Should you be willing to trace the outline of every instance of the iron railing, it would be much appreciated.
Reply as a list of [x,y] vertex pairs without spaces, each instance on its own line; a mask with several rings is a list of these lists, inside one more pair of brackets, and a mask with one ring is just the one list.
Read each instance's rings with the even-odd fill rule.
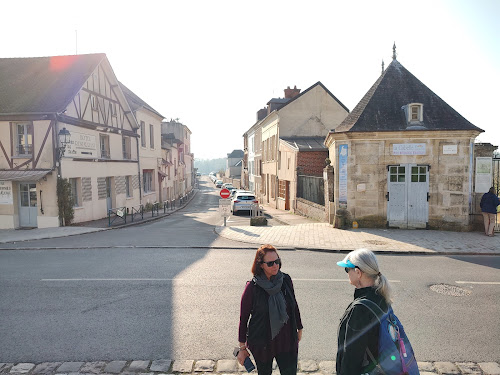
[[121,223],[126,223],[127,221],[127,208],[125,207],[117,207],[119,208],[114,208],[108,209],[108,226],[110,226],[117,220]]
[[139,208],[133,207],[131,207],[130,211],[131,221],[134,222],[134,219],[139,216],[140,216],[141,221],[142,220],[144,216],[144,209],[143,205],[141,205],[137,207]]

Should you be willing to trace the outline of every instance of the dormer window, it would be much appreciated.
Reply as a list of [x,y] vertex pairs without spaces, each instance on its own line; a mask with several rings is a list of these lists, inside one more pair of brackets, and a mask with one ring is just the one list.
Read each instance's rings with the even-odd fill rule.
[[423,122],[423,105],[419,103],[412,103],[408,105],[409,112],[408,110],[408,122]]

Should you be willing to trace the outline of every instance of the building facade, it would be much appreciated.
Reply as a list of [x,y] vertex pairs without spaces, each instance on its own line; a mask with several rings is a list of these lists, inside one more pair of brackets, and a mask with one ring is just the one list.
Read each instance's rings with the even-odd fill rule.
[[482,131],[464,118],[422,83],[397,61],[394,53],[392,62],[341,125],[327,135],[326,141],[334,171],[334,211],[358,222],[361,227],[436,228],[441,229],[464,230],[470,229],[474,190],[474,140]]
[[[108,208],[140,205],[140,174],[137,147],[139,141],[138,126],[105,54],[26,58],[0,59],[0,81],[10,90],[1,92],[0,121],[0,143],[2,154],[0,161],[0,180],[10,188],[10,195],[0,203],[0,228],[36,227],[37,228],[60,226],[56,189],[58,177],[69,179],[74,207],[74,223],[106,217]],[[63,145],[59,143],[58,134],[69,132],[71,139],[61,156]],[[125,144],[127,152],[122,152]]]
[[[285,89],[285,98],[274,98],[267,103],[267,116],[260,121],[261,132],[261,142],[262,166],[260,171],[261,175],[262,189],[261,201],[276,208],[286,210],[294,210],[293,202],[296,202],[296,189],[289,188],[296,183],[292,176],[296,176],[297,170],[291,172],[286,168],[282,168],[282,162],[280,152],[281,140],[293,141],[294,138],[325,137],[331,129],[336,128],[346,117],[349,111],[321,82],[318,82],[301,93],[296,87]],[[286,163],[288,167],[288,158]]]

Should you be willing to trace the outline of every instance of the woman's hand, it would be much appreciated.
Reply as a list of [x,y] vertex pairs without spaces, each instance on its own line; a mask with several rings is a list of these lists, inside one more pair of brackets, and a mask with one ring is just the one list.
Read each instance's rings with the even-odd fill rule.
[[243,366],[245,360],[249,355],[248,351],[245,349],[241,349],[238,354],[237,357],[237,361],[238,359],[239,364]]
[[302,336],[302,329],[301,329],[297,331],[298,336],[298,340],[300,343]]

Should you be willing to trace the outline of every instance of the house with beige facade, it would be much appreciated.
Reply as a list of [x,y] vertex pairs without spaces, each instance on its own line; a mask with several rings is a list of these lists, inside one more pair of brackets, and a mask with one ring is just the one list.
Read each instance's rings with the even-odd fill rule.
[[[106,217],[108,209],[115,207],[131,207],[140,205],[141,199],[139,157],[138,153],[140,138],[137,131],[139,126],[123,93],[105,54],[82,55],[29,58],[0,58],[0,178],[2,189],[0,204],[0,228],[4,229],[24,227],[54,227],[60,225],[56,189],[58,176],[69,180],[74,207],[74,222],[82,222]],[[69,144],[60,143],[69,139],[65,136],[70,136]]]
[[[164,117],[133,92],[120,82],[120,87],[126,98],[139,125],[139,131],[140,139],[138,153],[139,151],[142,198],[143,205],[159,202],[163,202],[166,198],[163,194],[163,182],[166,176],[162,169],[161,125]],[[127,143],[123,147],[124,157],[128,155],[130,151]]]
[[191,131],[187,126],[175,120],[161,122],[162,156],[165,176],[163,185],[165,200],[171,201],[182,197],[189,193],[194,187],[195,182],[194,165],[194,155],[191,151]]
[[468,121],[413,75],[397,60],[394,47],[393,60],[354,109],[336,129],[328,134],[325,142],[328,147],[333,169],[333,200],[331,218],[335,215],[347,217],[348,221],[357,221],[360,227],[433,228],[456,230],[467,230],[473,227],[474,203],[479,192],[475,181],[476,147],[474,140],[483,131]]
[[[292,145],[297,138],[300,145],[310,137],[325,137],[331,129],[336,128],[346,117],[349,111],[321,82],[317,82],[301,93],[296,87],[285,89],[285,98],[272,98],[267,104],[267,114],[259,123],[261,134],[262,165],[260,169],[261,179],[261,203],[267,204],[279,209],[294,211],[297,207],[296,191],[297,175],[306,172],[301,170],[297,158],[291,154],[303,151],[300,147],[293,151],[288,145]],[[320,161],[320,165],[324,167],[324,160]]]

